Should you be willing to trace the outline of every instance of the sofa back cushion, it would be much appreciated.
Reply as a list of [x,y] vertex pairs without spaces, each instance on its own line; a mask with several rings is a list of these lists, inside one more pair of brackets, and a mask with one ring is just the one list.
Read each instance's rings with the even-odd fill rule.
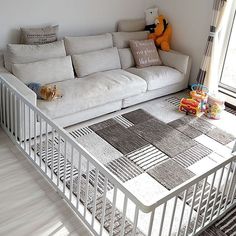
[[112,35],[109,33],[105,33],[107,34],[93,36],[73,37],[65,37],[65,44],[67,55],[76,55],[93,51],[102,50],[102,49],[111,48],[113,45],[112,39]]
[[133,55],[130,48],[125,48],[117,50],[119,51],[120,60],[121,64],[121,68],[124,69],[124,70],[135,66],[135,63]]
[[15,64],[12,66],[13,72],[14,75],[20,79],[23,83],[28,84],[33,82],[42,84],[42,85],[75,78],[74,77],[74,73],[71,58],[71,56],[67,56],[65,57],[53,58],[35,62],[23,64]]
[[128,32],[143,31],[145,29],[145,25],[146,25],[145,19],[132,19],[128,20],[122,20],[118,22],[118,32]]
[[62,57],[66,56],[65,46],[64,45],[64,41],[58,41],[53,43],[38,45],[32,45],[12,44],[8,44],[7,46],[7,50],[4,56],[5,61],[5,65],[8,71],[12,72],[12,65],[15,64],[22,64],[26,63],[35,62],[41,60],[52,58]]
[[129,48],[130,46],[129,41],[132,40],[144,40],[148,38],[149,31],[139,31],[137,32],[116,32],[112,33],[113,39],[113,45],[119,49],[124,48]]
[[76,73],[78,77],[82,77],[90,74],[102,71],[112,70],[121,68],[120,60],[117,48],[108,48],[110,49],[105,49],[97,51],[91,52],[86,53],[72,56],[73,63]]
[[57,37],[58,31],[59,26],[57,25],[55,26],[49,26],[41,28],[21,28],[21,43],[24,44],[29,44],[34,45],[50,43],[57,41]]

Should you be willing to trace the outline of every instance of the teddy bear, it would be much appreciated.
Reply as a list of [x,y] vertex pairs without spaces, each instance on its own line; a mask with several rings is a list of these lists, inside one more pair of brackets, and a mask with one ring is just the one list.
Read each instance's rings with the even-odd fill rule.
[[61,98],[62,96],[61,92],[60,91],[57,87],[56,85],[43,85],[43,86],[39,83],[29,83],[27,86],[36,93],[37,97],[37,99],[43,99],[41,100],[51,101],[57,98]]
[[149,35],[149,39],[153,39],[154,40],[157,47],[164,51],[170,51],[170,43],[172,35],[172,27],[168,22],[166,18],[162,15],[161,15],[156,18],[156,25],[155,32],[150,34]]

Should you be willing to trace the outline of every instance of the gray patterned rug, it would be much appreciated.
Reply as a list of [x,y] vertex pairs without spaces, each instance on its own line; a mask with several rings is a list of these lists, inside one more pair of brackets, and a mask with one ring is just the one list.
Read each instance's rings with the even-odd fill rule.
[[[215,153],[215,148],[212,148],[199,141],[201,137],[206,137],[216,143],[219,150],[231,150],[226,146],[236,139],[234,136],[220,129],[203,119],[190,116],[184,116],[168,123],[162,121],[142,109],[133,111],[90,126],[77,129],[70,130],[70,134],[91,153],[115,175],[120,179],[129,190],[135,193],[140,197],[146,198],[146,191],[141,191],[138,189],[144,189],[150,191],[153,196],[153,200],[158,198],[162,192],[167,192],[183,183],[198,174],[199,169],[208,167],[209,169],[215,166],[218,161],[216,158],[224,158],[219,153]],[[85,185],[88,179],[88,187],[89,185],[87,210],[91,212],[95,204],[96,210],[95,217],[101,223],[101,205],[106,205],[104,228],[109,232],[109,227],[111,219],[112,200],[108,194],[113,191],[113,187],[109,182],[107,190],[108,195],[107,199],[103,200],[102,195],[104,191],[104,177],[99,173],[98,180],[98,187],[97,192],[94,188],[95,178],[95,172],[94,167],[90,169],[88,176],[82,163],[82,175],[78,176],[78,171],[75,167],[71,172],[71,163],[62,156],[58,162],[58,151],[54,152],[53,162],[52,164],[51,139],[48,143],[49,148],[47,162],[49,168],[53,168],[54,174],[59,175],[62,182],[66,181],[66,185],[78,198],[83,205],[85,202]],[[115,227],[113,235],[119,235],[121,230],[121,209],[117,204],[115,215]],[[132,231],[133,226],[128,215],[125,221],[125,235],[130,235]],[[145,225],[141,225],[135,235],[145,235],[146,230]],[[193,188],[189,189],[186,203],[190,205],[193,194]],[[177,99],[169,98],[167,102],[176,107]],[[45,142],[42,146],[43,161],[46,161]],[[206,195],[202,196],[205,202],[210,187],[206,185]],[[73,173],[73,183],[69,182],[71,173]],[[184,232],[186,221],[183,220],[182,231]],[[196,195],[198,196],[200,191],[201,186],[199,184]],[[65,176],[61,176],[65,167],[67,171]],[[151,199],[145,199],[151,204],[153,203]],[[178,202],[184,197],[181,193]],[[215,192],[213,188],[212,195],[213,200]],[[37,150],[39,156],[40,148],[38,145]],[[155,189],[159,189],[159,191],[152,193]],[[96,202],[94,204],[95,194],[96,191]],[[148,182],[149,188],[145,189]],[[172,229],[175,234],[177,229]],[[154,228],[154,232],[159,230]],[[189,230],[191,233],[191,226]]]

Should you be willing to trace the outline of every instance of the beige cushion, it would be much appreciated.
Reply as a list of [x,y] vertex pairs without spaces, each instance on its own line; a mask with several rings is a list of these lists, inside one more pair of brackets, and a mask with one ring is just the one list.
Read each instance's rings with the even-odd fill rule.
[[12,65],[15,64],[22,64],[26,63],[35,62],[41,60],[66,56],[65,46],[64,45],[64,41],[58,41],[52,43],[40,45],[32,45],[12,44],[8,44],[7,46],[7,50],[4,56],[5,61],[5,65],[8,70],[8,71],[12,72]]
[[21,28],[21,43],[24,44],[38,45],[39,44],[51,43],[57,41],[57,35],[59,26],[57,25],[55,26],[51,26],[40,28]]
[[141,68],[150,66],[154,66],[161,65],[162,63],[160,58],[156,47],[153,40],[151,39],[147,40],[140,40],[142,41],[132,40],[130,42],[130,46],[136,65],[137,68]]
[[61,89],[63,96],[61,99],[56,100],[49,103],[45,101],[39,100],[37,104],[39,108],[52,118],[56,118],[82,111],[103,105],[111,102],[120,101],[125,98],[136,95],[140,94],[146,91],[147,85],[145,81],[139,77],[124,70],[119,69],[117,70],[112,70],[104,72],[100,72],[81,78],[72,80],[64,81],[55,84]]
[[137,32],[116,32],[112,33],[113,37],[113,42],[114,46],[120,49],[121,48],[129,48],[129,44],[130,40],[143,40],[148,38],[148,36],[149,32],[145,31],[141,31]]
[[118,52],[117,48],[108,48],[110,49],[106,49],[77,55],[72,56],[74,68],[78,77],[82,77],[90,74],[102,71],[112,70],[115,69],[119,69],[121,68],[119,55]]
[[183,74],[177,70],[170,67],[164,66],[149,66],[151,67],[140,68],[142,69],[136,68],[130,68],[126,70],[142,78],[146,81],[148,86],[148,90],[153,90],[158,89],[175,84],[183,82],[185,78]]
[[122,20],[118,22],[118,32],[128,32],[143,31],[145,28],[145,20],[143,19],[131,19],[129,20]]
[[13,68],[13,74],[23,82],[26,84],[33,82],[41,83],[42,85],[51,83],[59,81],[62,81],[74,78],[74,74],[72,64],[71,58],[72,57],[68,56],[66,57],[62,57],[58,58],[48,59],[36,62],[24,64],[14,64],[12,68]]
[[113,45],[112,39],[112,35],[109,33],[105,33],[107,34],[93,36],[75,37],[65,37],[65,44],[67,55],[75,55],[88,52],[95,51],[108,48],[111,48]]
[[135,65],[135,63],[133,55],[130,48],[125,48],[117,50],[119,51],[121,66],[122,69],[127,69],[131,67],[134,67]]

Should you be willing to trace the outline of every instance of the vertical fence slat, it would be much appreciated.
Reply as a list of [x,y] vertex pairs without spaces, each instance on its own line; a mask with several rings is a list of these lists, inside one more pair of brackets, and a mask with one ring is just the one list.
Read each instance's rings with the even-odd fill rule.
[[17,140],[18,132],[18,127],[17,112],[17,97],[15,93],[14,96],[14,121],[15,125],[14,123],[15,138],[16,143],[18,139]]
[[193,194],[192,199],[190,211],[188,220],[185,232],[185,236],[189,235],[188,234],[189,226],[191,221],[192,215],[193,210],[195,201],[196,193],[198,185],[198,184],[197,182],[194,186]]
[[40,122],[40,126],[39,124],[40,128],[39,126],[40,132],[40,141],[39,144],[40,142],[39,153],[40,151],[39,155],[40,157],[39,162],[40,168],[42,165],[42,118],[41,117],[39,118]]
[[218,217],[220,213],[223,200],[224,196],[225,198],[225,193],[226,187],[228,183],[229,176],[231,171],[232,165],[232,161],[229,166],[229,169],[228,169],[226,178],[223,189],[221,198],[219,203],[217,215]]
[[55,131],[52,127],[52,143],[51,141],[52,149],[51,164],[51,179],[53,180],[54,167],[54,163],[55,159],[54,160],[55,148],[54,140],[55,138]]
[[57,167],[57,186],[59,186],[60,176],[60,169],[61,155],[61,137],[59,133],[58,135],[58,152]]
[[24,100],[21,101],[23,105],[23,132],[24,136],[23,134],[24,149],[26,152],[26,113],[25,115],[26,111],[25,106],[26,106],[24,102],[22,101]]
[[78,173],[77,186],[77,190],[76,188],[77,194],[77,204],[76,208],[79,210],[80,194],[81,177],[81,163],[82,159],[81,161],[82,156],[80,152],[79,154],[78,167]]
[[114,186],[113,196],[112,207],[111,221],[110,228],[110,232],[109,236],[112,236],[113,235],[114,223],[115,216],[116,206],[117,192],[117,188],[118,187]]
[[159,234],[157,235],[161,236],[162,234],[163,226],[165,218],[166,207],[167,205],[167,200],[163,205],[162,213],[160,225],[159,232]]
[[66,179],[67,167],[66,169],[67,165],[67,142],[64,138],[64,153],[63,151],[64,155],[64,161],[63,176],[63,194],[65,194],[66,183]]
[[134,220],[132,233],[131,236],[135,236],[136,234],[137,225],[138,221],[139,213],[139,209],[137,205],[136,204],[135,209]]
[[11,110],[10,114],[10,118],[11,122],[10,121],[11,125],[11,130],[12,138],[14,136],[14,132],[13,117],[13,113],[14,115],[13,110],[13,95],[11,91],[10,92],[10,110]]
[[103,235],[103,231],[105,219],[106,203],[107,186],[108,182],[108,179],[109,178],[105,177],[104,185],[103,200],[102,215],[101,222],[100,231],[100,235]]
[[234,166],[233,169],[232,176],[230,181],[229,188],[227,194],[225,203],[224,210],[226,210],[228,203],[230,195],[231,190],[233,186],[235,178],[236,178],[236,162],[232,162],[230,163]]
[[174,202],[173,209],[171,218],[169,231],[168,236],[171,236],[171,234],[173,226],[174,218],[176,209],[177,201],[178,197],[176,196],[175,195]]
[[121,235],[124,235],[125,229],[126,214],[127,208],[127,203],[128,199],[126,195],[125,194],[124,200],[122,214],[123,215],[122,218],[121,231]]
[[179,224],[178,228],[177,235],[179,235],[181,229],[183,218],[186,205],[187,196],[188,192],[188,190],[187,188],[184,192],[184,195],[182,208],[180,218]]
[[150,219],[149,223],[148,234],[147,236],[151,236],[152,233],[153,223],[154,218],[155,214],[155,210],[157,209],[153,209],[151,213]]
[[46,121],[45,123],[45,137],[46,135],[45,140],[46,144],[45,145],[45,150],[46,148],[45,153],[45,172],[47,175],[48,160],[48,125]]
[[[74,149],[72,145],[71,146],[71,161],[70,159],[71,163],[70,178],[70,186],[71,186],[73,186],[73,181],[74,167]],[[72,196],[73,191],[72,190],[73,188],[71,187],[70,189],[70,193],[69,198],[71,202]]]
[[207,201],[205,206],[205,210],[203,216],[202,224],[201,226],[202,228],[205,224],[205,222],[207,214],[209,207],[209,203],[211,198],[212,192],[212,188],[213,190],[216,174],[216,172],[214,172],[212,181],[210,187],[208,196]]
[[197,215],[194,225],[193,231],[193,235],[194,235],[197,229],[197,225],[200,214],[201,209],[202,207],[202,203],[205,192],[206,182],[207,184],[207,178],[205,178],[204,181],[201,191],[201,193],[198,207],[197,211]]
[[221,170],[220,179],[217,186],[215,197],[212,208],[210,217],[210,221],[211,221],[214,215],[215,207],[218,197],[219,192],[221,185],[222,179],[224,172],[224,168],[225,170],[224,166]]
[[87,162],[86,169],[86,182],[85,193],[85,197],[84,212],[84,216],[86,219],[87,207],[88,203],[88,199],[89,183],[89,177],[90,179],[89,172],[90,164],[88,160],[85,161]]
[[96,207],[97,195],[98,181],[98,177],[99,173],[98,168],[96,168],[95,177],[94,193],[93,205],[92,220],[92,228],[94,225],[95,218],[96,212]]

